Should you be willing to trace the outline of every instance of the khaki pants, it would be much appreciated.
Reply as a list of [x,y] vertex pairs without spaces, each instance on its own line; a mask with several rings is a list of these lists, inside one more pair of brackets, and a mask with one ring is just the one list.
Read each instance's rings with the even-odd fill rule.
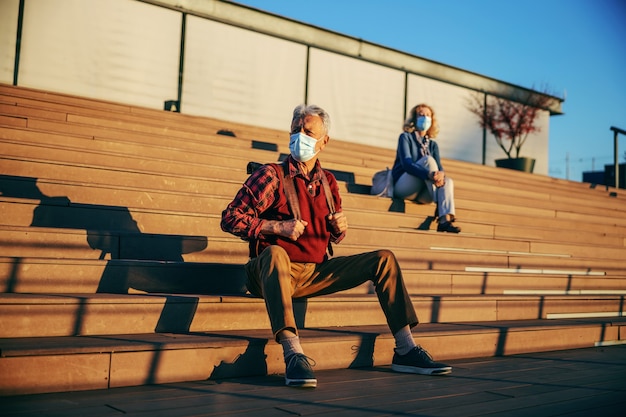
[[297,329],[292,304],[292,298],[304,298],[333,293],[355,287],[369,280],[373,282],[381,306],[393,335],[406,325],[415,326],[418,322],[417,316],[405,287],[400,269],[394,254],[388,250],[381,250],[350,256],[332,258],[320,264],[291,262],[285,250],[278,245],[267,247],[258,257],[250,260],[245,266],[248,277],[247,287],[251,293],[264,298],[274,335],[287,328],[297,334]]

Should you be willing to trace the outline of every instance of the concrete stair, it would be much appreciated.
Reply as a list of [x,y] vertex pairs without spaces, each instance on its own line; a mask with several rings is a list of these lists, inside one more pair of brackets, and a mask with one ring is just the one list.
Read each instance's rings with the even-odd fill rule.
[[[283,372],[282,352],[272,339],[263,301],[245,293],[246,243],[219,230],[220,214],[247,176],[246,163],[278,161],[287,151],[286,132],[0,84],[0,373],[0,395],[79,390]],[[393,151],[333,139],[322,156],[324,166],[334,171],[342,188],[343,206],[351,225],[347,238],[334,248],[337,256],[389,247],[397,255],[422,324],[416,330],[417,340],[440,360],[584,347],[624,342],[624,299],[626,292],[626,197],[617,190],[444,159],[448,174],[455,178],[461,235],[436,234],[432,207],[368,195],[373,173],[393,163]],[[343,293],[297,301],[294,308],[302,329],[304,348],[321,369],[389,364],[394,344],[371,287],[364,285]]]

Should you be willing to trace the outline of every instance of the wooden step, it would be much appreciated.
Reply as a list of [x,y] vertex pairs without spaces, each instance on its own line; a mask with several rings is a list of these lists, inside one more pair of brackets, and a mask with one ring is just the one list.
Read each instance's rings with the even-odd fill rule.
[[[11,197],[10,191],[24,198],[32,197],[41,199],[47,196],[64,196],[73,201],[84,203],[102,203],[111,189],[118,190],[120,206],[134,207],[141,206],[148,207],[152,201],[152,194],[157,202],[169,199],[176,199],[181,202],[195,198],[219,198],[223,200],[221,211],[232,198],[241,185],[239,181],[227,179],[218,180],[200,177],[163,175],[158,173],[126,172],[76,165],[56,165],[40,161],[23,161],[12,159],[3,159],[2,163],[11,174],[0,177],[4,188],[10,188],[3,195]],[[382,212],[397,212],[392,200],[366,195],[348,193],[344,190],[343,197],[345,209],[352,208],[361,210],[365,208]],[[456,204],[462,207],[470,223],[475,218],[477,223],[488,218],[476,216],[477,212],[484,211],[488,213],[514,214],[514,210],[504,203],[478,203],[473,201],[458,199]],[[581,230],[618,234],[626,227],[611,225],[610,218],[604,217],[604,222],[581,225]],[[432,217],[435,205],[423,205],[408,203],[400,210],[404,214]],[[529,210],[519,216],[525,219],[543,218],[554,221],[557,214],[549,210]],[[28,188],[30,195],[25,191],[19,192],[14,189],[21,184]],[[514,216],[503,221],[506,224],[514,224]],[[544,221],[541,226],[548,226],[550,221]],[[559,224],[565,224],[570,220],[565,220]]]
[[[15,105],[33,106],[36,102],[40,107],[47,108],[58,106],[66,106],[61,110],[70,111],[87,111],[92,108],[116,114],[115,118],[125,114],[140,115],[149,119],[154,123],[160,122],[169,123],[175,123],[182,120],[186,124],[196,124],[206,127],[223,127],[224,122],[203,117],[199,117],[131,106],[99,100],[87,99],[80,97],[2,84],[0,92],[0,100]],[[256,126],[249,126],[238,123],[229,123],[234,132],[248,134],[245,130],[254,133],[261,131],[265,136],[270,137],[282,138],[283,131],[274,129],[260,128]],[[358,143],[357,148],[373,155],[386,152],[389,159],[393,159],[394,153],[393,149],[383,149]],[[545,177],[545,184],[559,183],[588,188],[588,184],[556,179]],[[355,149],[355,144],[351,142],[336,141],[338,147],[346,147],[346,149]],[[524,177],[510,170],[499,170],[503,176]],[[23,98],[28,102],[19,102]],[[458,162],[452,160],[452,165]]]
[[[215,159],[216,154],[212,154],[213,161],[207,160],[205,155],[196,154],[195,162],[189,156],[189,151],[180,151],[180,159],[185,158],[184,164],[173,162],[163,158],[172,156],[170,150],[160,150],[154,157],[148,158],[139,148],[133,151],[132,156],[126,155],[122,158],[114,153],[101,151],[88,153],[83,150],[61,149],[57,147],[49,149],[20,144],[4,142],[4,154],[16,158],[37,160],[37,153],[42,156],[38,159],[54,163],[87,165],[115,171],[122,169],[134,172],[149,171],[175,175],[191,175],[211,179],[236,179],[240,184],[248,177],[245,168],[250,158],[226,158],[227,166],[223,158]],[[557,203],[550,199],[550,195],[545,195],[540,198],[532,199],[521,191],[515,197],[507,196],[507,204],[513,204],[517,211],[525,205],[535,208],[549,207],[566,212],[571,211],[576,207],[576,213],[581,213],[580,205],[567,200]],[[480,186],[472,185],[466,190],[461,187],[458,192],[458,200],[473,200],[482,197],[477,203],[490,202],[497,202],[506,194],[498,191],[479,190]],[[582,212],[589,214],[599,213],[602,204],[603,218],[617,217],[617,223],[621,218],[618,209],[623,206],[616,206],[612,208],[608,204],[614,200],[607,202],[599,203],[595,206],[590,206]],[[156,158],[157,154],[166,154],[161,158]],[[485,198],[483,194],[495,196]],[[349,189],[349,184],[343,186]],[[134,156],[141,153],[141,157]],[[252,156],[253,151],[248,150]],[[621,227],[626,228],[626,223]]]
[[[153,293],[222,295],[245,294],[246,277],[241,264],[186,262],[171,260],[118,260],[40,258],[26,257],[0,257],[0,290],[7,293],[90,293],[103,292],[126,293],[133,290]],[[470,295],[523,293],[582,294],[620,294],[626,292],[626,271],[591,271],[584,269],[495,268],[487,266],[468,266],[463,269],[426,269],[403,268],[403,277],[408,291],[412,294],[466,294]],[[345,292],[349,294],[373,294],[372,284],[368,283]]]
[[81,107],[106,109],[108,111],[126,112],[130,111],[131,106],[107,101],[81,97],[74,95],[48,91],[38,89],[18,86],[19,87],[8,84],[0,83],[0,95],[8,97],[22,97],[34,99],[41,103],[47,102],[52,104],[63,103]]
[[[128,168],[132,168],[131,161],[149,158],[165,162],[176,161],[182,163],[211,165],[227,168],[238,168],[244,170],[248,161],[253,160],[264,162],[273,162],[278,160],[279,153],[262,149],[251,143],[244,147],[239,148],[229,144],[220,144],[213,140],[203,146],[195,143],[183,146],[184,142],[174,142],[170,139],[159,142],[152,136],[145,137],[145,142],[130,142],[124,134],[119,135],[126,140],[100,139],[89,134],[81,135],[65,133],[65,125],[59,125],[59,133],[51,133],[49,129],[45,130],[19,129],[0,127],[0,137],[8,149],[12,145],[22,145],[22,149],[29,151],[24,154],[35,157],[37,150],[31,147],[35,146],[59,152],[66,149],[69,153],[80,152],[98,155],[126,157],[130,158]],[[15,147],[17,153],[21,148]],[[229,154],[229,159],[223,156]]]
[[[276,344],[266,330],[235,331],[175,333],[126,334],[93,337],[79,336],[40,338],[13,338],[0,340],[0,396],[99,389],[200,380],[219,380],[223,378],[285,373],[280,345]],[[582,319],[578,320],[534,320],[464,323],[422,324],[413,331],[417,341],[440,361],[462,358],[475,358],[539,352],[596,346],[613,343],[623,343],[623,319]],[[301,330],[300,335],[304,350],[316,363],[315,370],[355,368],[390,365],[394,344],[386,326],[371,326],[333,327]],[[47,377],[40,378],[43,371]]]
[[[167,176],[160,173],[124,172],[81,165],[53,165],[44,161],[23,161],[5,158],[2,165],[13,174],[0,177],[4,188],[10,187],[3,195],[11,196],[10,192],[18,193],[22,197],[42,198],[48,195],[64,195],[71,201],[80,198],[77,202],[86,203],[111,203],[111,194],[121,200],[120,205],[128,208],[153,206],[171,210],[184,207],[186,211],[190,208],[200,212],[220,213],[241,185],[228,179],[217,180],[186,176]],[[623,235],[626,227],[615,225],[622,217],[612,218],[608,217],[594,218],[592,222],[576,222],[566,219],[567,215],[549,210],[535,209],[525,209],[524,214],[516,213],[514,207],[503,203],[488,203],[457,199],[461,218],[466,217],[465,223],[469,226],[468,232],[493,235],[493,228],[478,226],[492,224],[491,217],[505,225],[514,227],[518,225],[528,228],[524,232],[533,233],[533,228],[526,227],[536,225],[534,233],[554,233],[550,230],[558,230],[558,240],[570,241],[577,235],[589,243],[597,243],[594,239],[610,244],[613,234],[618,245],[624,245]],[[344,207],[348,210],[352,208],[362,211],[361,207],[389,213],[397,210],[409,215],[432,216],[434,206],[405,203],[401,209],[393,208],[394,201],[371,196],[349,193],[344,191]],[[32,193],[13,191],[22,184]],[[415,224],[419,226],[424,221],[424,217],[418,221],[416,216]],[[502,232],[511,234],[511,230],[505,227]],[[219,207],[211,202],[221,200]],[[71,178],[80,178],[82,182],[76,182]],[[19,174],[29,174],[35,177],[26,177]],[[92,185],[87,186],[84,181],[89,181]],[[224,177],[228,174],[218,170]],[[409,225],[404,221],[403,226]]]
[[[354,144],[350,145],[354,148],[356,148],[356,146]],[[507,173],[502,174],[505,175],[507,175]],[[344,152],[344,156],[345,158],[345,154]],[[350,146],[349,144],[348,146]],[[500,171],[502,171],[501,169]],[[153,122],[152,121],[152,123],[153,123]],[[470,163],[470,165],[471,165],[471,164]],[[493,170],[493,169],[492,168],[492,170]],[[513,173],[513,175],[514,175],[514,174]]]
[[[124,234],[127,240],[141,239],[145,236],[156,239],[162,235],[186,236],[193,237],[192,232],[202,231],[204,235],[197,235],[198,240],[234,238],[220,229],[221,215],[194,213],[176,212],[136,209],[131,212],[125,207],[71,204],[65,198],[58,198],[58,205],[26,204],[21,201],[17,203],[9,202],[0,204],[7,215],[6,226],[35,226],[39,228],[68,229],[94,232],[103,236],[108,232]],[[538,253],[568,255],[577,250],[575,244],[552,244],[549,250],[534,250],[533,245],[534,241],[517,238],[510,239],[500,238],[495,241],[492,237],[468,234],[445,234],[406,228],[389,228],[353,225],[345,243],[379,247],[426,249],[434,246],[475,250],[483,250]],[[620,259],[626,248],[607,245],[597,248],[589,248],[576,255],[582,257],[591,257],[595,254],[603,259]],[[600,253],[602,248],[607,249]]]
[[[205,126],[219,126],[220,121],[214,121],[208,118],[201,118],[184,115],[174,115],[155,110],[120,106],[113,103],[99,102],[86,100],[65,95],[59,95],[59,100],[63,103],[70,103],[74,106],[69,110],[74,111],[96,108],[100,111],[105,107],[107,112],[113,112],[117,113],[117,118],[126,113],[130,113],[141,114],[142,116],[151,118],[152,123],[163,120],[167,123],[174,123],[179,120],[184,120],[187,125],[195,121]],[[44,96],[42,102],[50,106],[59,104],[53,102],[52,96],[48,92],[26,91],[12,91],[9,85],[2,93],[17,97],[29,97],[36,102],[37,95]],[[266,135],[272,137],[281,137],[283,132],[270,129],[261,129],[255,126],[248,126],[237,123],[230,123],[234,130],[250,130],[254,132],[261,131],[271,133]],[[382,149],[359,144],[358,148],[374,154],[387,151],[389,159],[393,159],[393,150],[389,149]],[[337,146],[344,146],[354,150],[355,145],[352,143],[339,141]],[[503,176],[510,175],[515,175],[514,173],[503,172]]]
[[[341,146],[350,146],[354,149],[351,150],[360,149],[363,147],[359,147],[357,149],[357,145],[344,142],[345,143],[341,143]],[[514,177],[519,174],[515,173],[509,173],[505,172],[501,174],[505,176],[508,175],[513,175]],[[377,155],[382,151],[386,151],[384,150],[378,149],[371,154],[373,155]],[[463,163],[460,161],[454,161],[453,160],[452,165],[457,165],[459,162]],[[555,181],[551,181],[554,179],[550,179],[550,181],[546,184],[551,184]],[[154,120],[151,120],[150,123],[154,123]],[[472,165],[474,164],[470,164],[464,163],[467,165]],[[475,171],[475,167],[471,169]],[[157,112],[155,112],[155,114],[160,114]],[[342,148],[339,150],[343,152]],[[493,170],[493,168],[489,167],[487,168],[489,168]],[[508,184],[509,186],[510,184],[510,180]],[[480,168],[477,169],[480,171]],[[588,186],[585,187],[588,188]],[[390,150],[385,150],[388,151]],[[345,154],[344,157],[345,159]]]
[[[484,184],[485,179],[481,179],[483,183],[479,186],[473,182],[464,181],[465,176],[460,176],[454,179],[461,183],[456,188],[462,192],[474,193],[474,188],[478,187],[483,197],[493,194],[515,198],[521,200],[538,198],[545,200],[557,198],[556,202],[563,200],[572,203],[577,203],[572,207],[584,206],[588,205],[597,212],[600,208],[607,209],[618,202],[614,199],[609,198],[601,199],[594,198],[586,199],[575,198],[567,194],[561,196],[557,194],[549,194],[544,190],[542,194],[536,190],[536,185],[528,189],[522,189],[518,187],[512,189],[510,183],[502,183],[501,178],[495,183]],[[327,168],[344,170],[356,175],[357,182],[369,184],[373,170],[350,165],[333,163],[329,163],[325,163]],[[18,131],[5,130],[4,137],[15,136],[14,140],[23,140],[27,137],[29,141],[37,140],[38,135],[44,139],[50,135],[45,133],[24,131],[21,135]],[[181,154],[181,158],[189,159],[189,151],[178,151],[169,144],[169,148],[155,149],[156,155],[161,155],[161,159],[166,158],[176,157],[177,152]],[[226,144],[221,154],[241,154],[250,151],[243,149],[233,148],[231,144]],[[137,151],[133,151],[133,147],[137,147],[138,145],[125,146],[119,142],[118,151],[125,148],[124,152],[131,156],[130,160],[136,159]],[[81,140],[86,143],[98,147],[106,146],[107,142],[92,140],[92,135],[87,135],[89,141]],[[259,159],[263,161],[278,159],[276,154],[267,158],[261,154],[259,155],[254,154],[245,159]],[[148,137],[143,146],[150,150],[154,145],[154,137]],[[194,155],[200,156],[203,152],[197,149],[197,144],[194,149]],[[57,130],[62,131],[67,130],[67,126],[61,125]],[[217,152],[214,148],[209,154],[215,156]],[[231,161],[231,158],[218,158],[218,160]],[[59,139],[49,138],[54,143],[58,143]],[[244,166],[246,162],[242,161],[240,166]],[[490,193],[489,187],[495,189]],[[72,140],[69,136],[65,141]],[[142,156],[146,152],[141,152]]]
[[[121,115],[117,112],[113,117],[110,112],[99,110],[91,110],[83,113],[79,107],[65,113],[65,111],[49,112],[54,117],[46,117],[40,109],[23,106],[0,105],[0,114],[25,118],[27,121],[26,126],[33,129],[58,130],[53,127],[55,123],[66,124],[59,131],[76,133],[80,132],[97,137],[101,131],[104,137],[108,137],[107,130],[120,132],[145,134],[173,138],[177,140],[194,141],[199,145],[204,142],[200,138],[205,138],[209,135],[214,135],[227,123],[220,121],[209,126],[206,122],[201,124],[185,122],[181,122],[182,118],[169,120],[165,122],[160,119],[150,118],[128,114]],[[286,131],[274,131],[268,137],[280,152],[288,153],[288,136]],[[374,158],[376,154],[366,155],[366,158],[356,157],[341,151],[341,161],[352,161],[353,166],[366,164]],[[236,144],[242,141],[259,140],[264,141],[268,135],[258,135],[263,130],[252,126],[253,135],[242,138],[236,137],[230,137],[230,142]],[[331,159],[337,160],[337,156],[330,153]],[[381,163],[376,161],[376,166]]]
[[[202,236],[149,233],[142,233],[136,230],[104,230],[95,223],[84,223],[77,217],[76,229],[72,229],[69,220],[60,227],[13,227],[4,227],[3,255],[17,258],[36,257],[63,259],[137,259],[161,261],[176,261],[244,264],[248,258],[247,243],[226,233],[208,237]],[[503,245],[498,246],[499,241],[477,238],[461,238],[457,236],[443,236],[434,232],[419,232],[415,246],[407,247],[397,242],[374,241],[369,244],[361,242],[356,238],[347,238],[340,244],[334,247],[336,256],[346,255],[386,248],[394,250],[402,268],[451,271],[462,271],[469,267],[500,268],[518,268],[580,269],[584,272],[609,272],[613,274],[624,272],[623,260],[619,257],[614,259],[601,258],[597,259],[587,256],[574,257],[558,250],[565,250],[569,247],[552,247],[553,252],[540,252],[528,249],[529,243],[510,241],[509,250],[505,250]],[[362,233],[366,235],[372,232],[362,228]],[[207,215],[203,220],[211,221]]]
[[[270,328],[263,299],[247,296],[223,296],[171,294],[32,294],[0,293],[0,313],[4,319],[0,326],[0,337],[34,337],[164,332],[203,332]],[[623,309],[623,294],[604,295],[600,294],[578,295],[530,295],[413,295],[412,300],[421,323],[432,323],[543,319],[556,314],[602,314],[620,316]],[[300,326],[311,328],[337,326],[385,325],[386,321],[375,294],[361,295],[339,293],[297,301],[293,308]]]
[[[65,197],[65,201],[79,203],[84,207],[92,206],[113,207],[118,204],[120,210],[131,211],[146,209],[153,209],[174,212],[220,214],[232,197],[211,195],[198,192],[193,193],[178,191],[150,191],[140,188],[109,185],[89,185],[82,182],[63,180],[49,180],[11,176],[0,176],[0,185],[6,198],[19,197],[45,200],[45,204],[53,204]],[[508,238],[512,237],[567,242],[578,241],[606,246],[623,246],[626,227],[585,223],[579,224],[567,220],[545,219],[529,216],[479,212],[475,210],[467,210],[464,214],[462,225],[465,232],[494,237]],[[361,225],[383,225],[415,229],[434,228],[433,219],[419,216],[418,209],[422,211],[422,216],[434,206],[415,207],[408,213],[380,212],[388,202],[380,201],[366,197],[347,196],[344,201],[350,224]],[[358,209],[363,201],[370,201],[377,204],[368,204],[365,209]],[[60,196],[52,198],[43,198],[46,196]],[[9,216],[9,209],[5,209],[5,213]]]

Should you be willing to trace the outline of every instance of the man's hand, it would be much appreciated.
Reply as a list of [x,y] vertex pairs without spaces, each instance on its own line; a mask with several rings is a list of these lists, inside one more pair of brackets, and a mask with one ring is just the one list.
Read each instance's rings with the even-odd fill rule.
[[291,220],[275,221],[274,234],[282,236],[290,239],[296,241],[304,232],[305,228],[308,224],[308,221],[292,219]]
[[345,232],[348,228],[347,219],[343,212],[337,212],[328,216],[328,220],[332,231],[335,236],[338,236]]

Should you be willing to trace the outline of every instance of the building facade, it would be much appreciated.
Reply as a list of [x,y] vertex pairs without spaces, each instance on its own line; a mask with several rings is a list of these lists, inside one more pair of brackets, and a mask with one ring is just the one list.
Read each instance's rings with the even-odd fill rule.
[[[258,10],[221,0],[1,0],[0,5],[0,82],[154,108],[163,108],[165,103],[183,113],[204,116],[269,128],[288,130],[292,108],[301,103],[315,103],[329,111],[332,119],[331,138],[395,149],[407,111],[419,102],[435,107],[441,126],[438,140],[443,157],[493,165],[494,160],[505,156],[489,133],[482,130],[466,105],[473,95],[516,99],[528,89],[362,40]],[[561,114],[561,99],[554,96],[550,106],[542,111],[539,120],[540,131],[528,140],[522,154],[536,159],[535,173],[548,175],[549,116]]]

